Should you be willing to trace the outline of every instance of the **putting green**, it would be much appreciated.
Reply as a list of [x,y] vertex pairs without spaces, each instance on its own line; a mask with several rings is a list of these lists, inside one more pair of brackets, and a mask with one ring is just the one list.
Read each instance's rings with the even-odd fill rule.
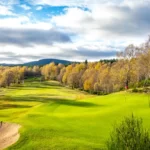
[[17,143],[8,148],[10,150],[77,150],[88,150],[105,148],[105,142],[108,138],[113,126],[115,122],[118,122],[123,119],[124,116],[130,115],[134,112],[134,115],[142,118],[145,127],[150,131],[150,122],[149,117],[150,113],[149,100],[149,96],[145,94],[135,94],[131,93],[123,92],[116,93],[105,96],[98,96],[92,95],[76,90],[74,90],[60,86],[58,82],[53,81],[45,82],[33,81],[27,80],[24,85],[11,87],[8,89],[0,89],[0,120],[8,122],[12,122],[20,124],[22,127],[20,130],[21,137]]

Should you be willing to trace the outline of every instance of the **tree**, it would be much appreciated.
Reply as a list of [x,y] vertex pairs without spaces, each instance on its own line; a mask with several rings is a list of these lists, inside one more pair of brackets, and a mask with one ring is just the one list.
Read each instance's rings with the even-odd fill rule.
[[87,79],[86,81],[85,79],[84,86],[84,90],[89,91],[91,91],[92,81],[91,79]]
[[130,82],[131,76],[130,78],[131,64],[131,60],[134,58],[136,58],[138,52],[138,48],[132,44],[130,44],[130,45],[126,47],[126,49],[122,52],[118,53],[118,57],[125,59],[124,60],[125,65],[126,63],[126,80],[123,82],[125,82],[125,86],[128,88],[129,85],[128,85]]
[[41,75],[41,71],[39,67],[40,66],[34,66],[32,70],[35,77],[36,76],[40,76]]
[[68,78],[72,71],[73,67],[73,65],[70,65],[66,67],[66,70],[63,76],[62,80],[64,84],[67,84]]
[[98,83],[99,81],[101,91],[106,94],[112,92],[113,91],[112,86],[111,78],[110,73],[110,64],[106,63],[103,63],[100,68],[99,70],[98,77]]
[[86,69],[86,70],[83,75],[82,77],[83,87],[84,90],[92,92],[94,91],[94,85],[96,81],[97,83],[97,71],[93,68],[95,67],[92,68],[91,66],[94,64],[89,64],[91,65],[90,68]]
[[54,62],[51,63],[42,67],[41,72],[41,73],[45,78],[47,80],[51,79],[52,80],[56,80],[58,74],[57,67]]
[[0,80],[0,85],[3,87],[9,87],[11,83],[14,83],[15,81],[15,77],[13,71],[9,69],[7,69],[7,71],[6,69],[2,75],[1,82]]
[[143,128],[142,124],[142,120],[140,119],[138,119],[132,115],[131,117],[126,117],[118,127],[115,127],[113,132],[111,133],[110,138],[107,142],[107,146],[108,150],[149,150],[150,148],[150,138],[149,133],[145,130]]
[[98,93],[96,94],[100,93],[101,90],[100,85],[97,81],[94,85],[94,92]]
[[64,66],[60,71],[59,75],[57,76],[57,80],[62,83],[64,82],[62,80],[64,75],[66,71],[66,68]]
[[86,65],[83,63],[79,63],[81,64],[75,64],[72,69],[69,75],[68,76],[67,82],[69,86],[71,86],[73,88],[80,88],[80,90],[83,86],[82,85],[82,79],[81,79],[84,72],[86,68]]
[[68,76],[67,82],[70,87],[72,87],[72,89],[80,87],[79,86],[79,82],[78,73],[77,72],[73,72],[69,74],[71,75]]

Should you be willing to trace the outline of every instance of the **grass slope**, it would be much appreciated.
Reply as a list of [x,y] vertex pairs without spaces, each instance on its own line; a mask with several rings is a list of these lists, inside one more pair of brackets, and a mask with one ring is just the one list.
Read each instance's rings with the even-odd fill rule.
[[134,94],[123,92],[112,94],[105,96],[94,96],[77,90],[73,90],[66,88],[62,87],[56,82],[45,82],[41,83],[37,81],[34,82],[30,81],[26,81],[26,83],[19,87],[15,86],[8,89],[0,89],[0,120],[11,122],[19,123],[22,127],[20,131],[21,137],[17,143],[9,148],[9,150],[74,150],[76,149],[81,150],[85,150],[100,149],[105,147],[105,143],[106,139],[108,139],[110,131],[112,130],[112,126],[115,122],[119,122],[124,116],[131,115],[133,112],[135,115],[143,118],[144,125],[148,130],[150,125],[149,116],[150,112],[149,103],[149,96],[145,94]]

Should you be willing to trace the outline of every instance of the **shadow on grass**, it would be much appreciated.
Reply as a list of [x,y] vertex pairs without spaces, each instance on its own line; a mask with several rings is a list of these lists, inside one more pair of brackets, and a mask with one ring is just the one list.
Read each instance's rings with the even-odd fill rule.
[[29,108],[33,106],[24,105],[10,104],[0,104],[0,110],[4,109],[17,108]]
[[24,85],[22,84],[9,87],[9,89],[16,89],[20,88],[22,90],[31,90],[35,89],[33,90],[38,89],[60,89],[63,87],[61,85],[57,85],[50,83],[44,82],[42,83],[38,82],[40,83],[34,82],[36,83],[33,82],[29,83],[28,81],[28,83]]
[[49,81],[51,82],[42,82],[40,83],[46,86],[61,86],[59,87],[63,86],[58,82],[53,82]]
[[[80,101],[71,100],[69,97],[67,98],[60,97],[56,95],[52,94],[47,94],[49,95],[32,95],[14,96],[15,95],[9,96],[4,96],[6,95],[0,96],[0,100],[4,100],[12,102],[31,102],[38,102],[47,103],[52,102],[57,104],[70,106],[83,107],[94,107],[99,106],[99,105],[92,103],[88,102]],[[19,85],[19,89],[17,86],[11,87],[9,89],[29,90],[35,89],[37,88],[42,89],[40,88],[47,89],[59,89],[63,87],[58,83],[56,82],[49,82],[43,81],[45,82],[28,82],[23,85]],[[19,105],[9,105],[7,106],[0,106],[0,110],[2,107],[3,109],[10,108],[27,108],[27,106]],[[45,97],[46,96],[48,97]],[[50,96],[52,97],[49,97]]]
[[[51,87],[39,86],[31,86],[30,84],[30,87],[26,87],[20,88],[20,90],[33,90],[40,89],[38,90],[43,89],[41,90],[46,89],[60,89],[60,87],[53,87],[55,88]],[[17,87],[10,87],[12,88],[8,88],[11,89],[18,89]]]
[[47,103],[52,102],[57,104],[70,106],[83,107],[92,107],[101,106],[93,103],[81,101],[71,100],[63,98],[51,97],[50,98],[46,97],[37,96],[33,96],[27,95],[29,96],[22,96],[12,97],[8,96],[0,97],[0,100],[5,100],[9,101],[13,102],[11,101],[16,102],[14,101],[19,102],[23,102],[21,101],[28,102],[38,102]]

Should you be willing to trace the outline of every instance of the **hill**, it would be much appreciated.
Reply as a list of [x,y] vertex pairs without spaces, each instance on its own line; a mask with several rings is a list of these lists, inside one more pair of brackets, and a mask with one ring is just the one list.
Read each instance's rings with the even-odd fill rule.
[[71,63],[71,61],[56,59],[40,59],[42,60],[27,62],[28,63],[18,64],[6,64],[4,63],[0,64],[2,66],[42,66],[50,63],[53,62],[57,64],[61,63],[62,64],[66,65]]
[[27,62],[29,63],[24,63],[23,66],[36,66],[34,65],[42,66],[50,63],[53,62],[57,64],[61,63],[62,64],[66,65],[72,63],[70,61],[57,59],[42,59],[38,61]]

